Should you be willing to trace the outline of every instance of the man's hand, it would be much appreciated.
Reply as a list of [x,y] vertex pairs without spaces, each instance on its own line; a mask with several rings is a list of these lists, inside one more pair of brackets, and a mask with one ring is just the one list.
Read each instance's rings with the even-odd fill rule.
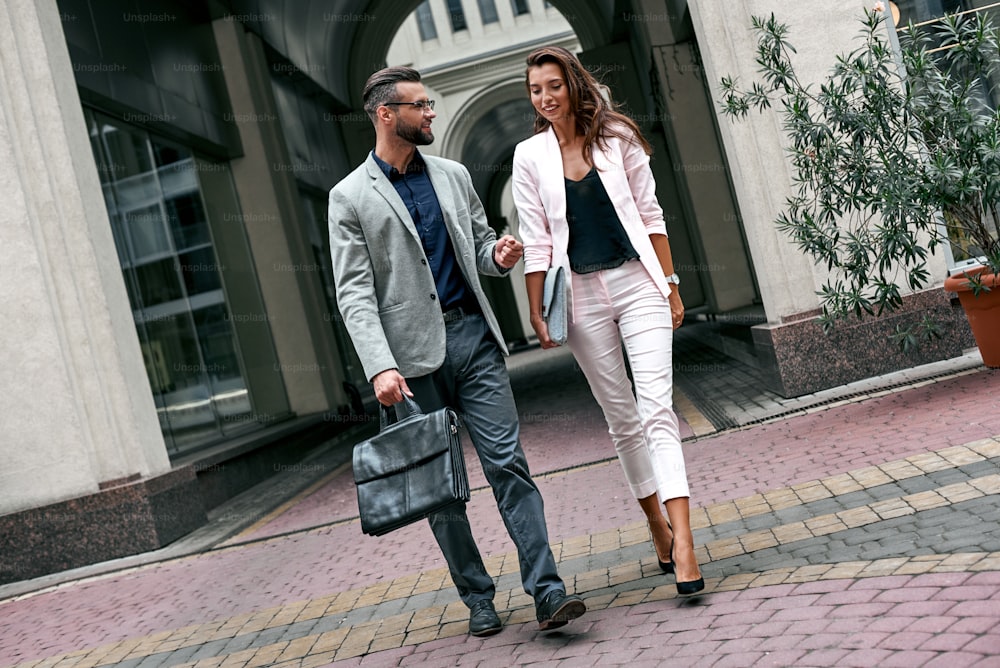
[[395,369],[390,369],[377,374],[372,380],[374,391],[377,399],[382,405],[391,406],[403,400],[403,394],[411,398],[413,394],[408,387],[405,378]]
[[513,268],[517,262],[523,255],[523,244],[511,235],[505,235],[498,239],[494,252],[494,260],[498,266],[508,269]]

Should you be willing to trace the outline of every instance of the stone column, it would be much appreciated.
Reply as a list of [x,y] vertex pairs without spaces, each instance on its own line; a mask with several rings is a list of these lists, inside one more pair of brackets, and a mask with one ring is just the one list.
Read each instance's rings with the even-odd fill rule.
[[4,357],[0,372],[0,534],[5,536],[5,554],[0,570],[0,582],[22,579],[54,570],[157,547],[204,520],[196,488],[180,494],[183,518],[164,512],[162,493],[196,483],[191,469],[171,472],[140,350],[55,0],[10,0],[0,5],[0,194],[3,242],[0,246],[0,347]]
[[326,309],[320,278],[322,269],[313,257],[307,236],[295,172],[312,166],[292,163],[284,138],[263,46],[259,37],[245,30],[238,21],[222,18],[213,23],[219,56],[244,153],[230,163],[235,187],[241,204],[245,226],[278,359],[277,369],[282,376],[290,409],[300,415],[322,413],[348,400],[340,386],[339,367],[333,329],[322,319]]

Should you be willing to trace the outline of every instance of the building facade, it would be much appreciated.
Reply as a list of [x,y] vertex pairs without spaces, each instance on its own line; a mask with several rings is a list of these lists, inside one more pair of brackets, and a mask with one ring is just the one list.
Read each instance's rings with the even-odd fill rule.
[[[364,159],[375,138],[359,96],[367,75],[387,63],[415,65],[438,103],[437,142],[426,150],[465,162],[496,230],[517,232],[517,220],[508,192],[513,145],[530,134],[533,115],[523,84],[524,57],[533,46],[554,42],[575,50],[643,129],[654,148],[653,167],[688,310],[692,317],[720,322],[718,345],[767,371],[774,390],[794,395],[962,352],[971,342],[963,316],[938,288],[906,297],[907,308],[894,317],[843,328],[832,338],[818,338],[816,287],[823,276],[771,223],[791,185],[778,120],[764,116],[740,127],[717,118],[718,78],[727,72],[752,77],[750,15],[775,13],[792,24],[811,73],[818,78],[854,37],[861,6],[808,6],[757,0],[722,5],[711,0],[374,0],[282,2],[278,0],[37,0],[0,6],[0,191],[4,196],[0,258],[3,364],[0,375],[0,529],[6,543],[0,583],[166,545],[205,522],[206,511],[336,432],[364,422],[372,394],[337,313],[330,273],[326,215],[328,189]],[[884,332],[933,308],[950,323],[946,338],[911,358],[892,351]],[[517,345],[531,338],[521,280],[488,283],[508,341]],[[897,3],[904,15],[919,19],[988,4],[915,0]],[[950,258],[935,257],[932,272],[943,280]]]

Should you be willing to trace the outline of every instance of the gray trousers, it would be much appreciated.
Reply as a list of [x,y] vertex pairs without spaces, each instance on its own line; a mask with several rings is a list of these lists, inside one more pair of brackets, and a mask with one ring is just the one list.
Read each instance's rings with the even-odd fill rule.
[[[529,472],[527,462],[519,441],[519,422],[504,358],[481,315],[472,315],[447,323],[447,349],[444,364],[432,374],[406,379],[415,399],[425,413],[448,405],[458,412],[468,431],[508,532],[517,548],[524,590],[538,602],[553,590],[566,592],[549,545],[542,497]],[[484,565],[469,524],[465,503],[457,503],[431,516],[429,523],[449,567],[452,578],[464,603],[469,606],[480,600],[492,600],[495,593],[494,582]]]

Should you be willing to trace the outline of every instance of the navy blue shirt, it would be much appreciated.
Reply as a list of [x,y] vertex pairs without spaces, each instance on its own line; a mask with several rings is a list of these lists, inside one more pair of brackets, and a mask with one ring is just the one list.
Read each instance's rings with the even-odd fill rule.
[[442,310],[446,311],[460,305],[473,306],[476,301],[467,287],[456,258],[444,220],[442,211],[431,181],[426,172],[426,164],[420,153],[416,151],[404,174],[381,159],[371,151],[375,161],[389,179],[405,205],[419,234],[426,257],[433,275]]

